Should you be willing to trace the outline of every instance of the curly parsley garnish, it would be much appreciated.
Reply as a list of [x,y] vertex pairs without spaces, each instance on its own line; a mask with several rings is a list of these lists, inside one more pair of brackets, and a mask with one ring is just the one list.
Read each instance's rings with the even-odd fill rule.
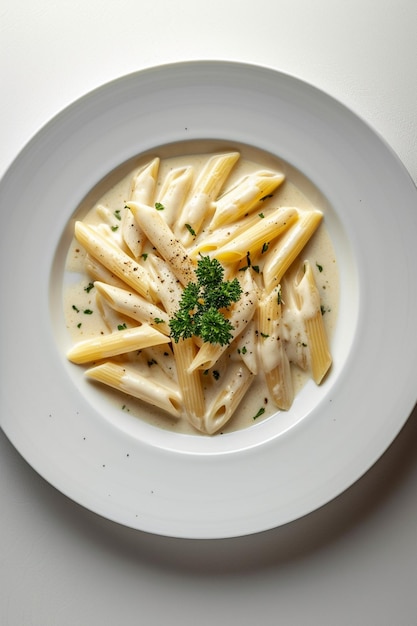
[[170,321],[171,336],[176,343],[182,338],[189,338],[193,336],[201,337],[203,341],[215,344],[226,345],[231,341],[233,327],[231,323],[224,315],[222,311],[226,309],[234,302],[238,301],[242,292],[239,282],[236,278],[231,281],[223,281],[224,269],[217,259],[204,256],[199,259],[196,271],[197,281],[188,283],[183,292],[177,313]]

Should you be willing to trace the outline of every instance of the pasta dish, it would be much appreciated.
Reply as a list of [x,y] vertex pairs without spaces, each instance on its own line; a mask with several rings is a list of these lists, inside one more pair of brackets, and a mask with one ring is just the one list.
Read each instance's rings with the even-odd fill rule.
[[67,299],[66,316],[75,343],[66,354],[70,361],[85,368],[87,379],[157,408],[173,422],[187,421],[197,432],[210,435],[220,432],[255,387],[259,406],[251,420],[260,419],[268,411],[289,411],[297,393],[297,374],[302,372],[319,386],[333,363],[325,320],[331,308],[323,298],[324,262],[308,252],[323,220],[323,211],[311,205],[286,204],[283,193],[287,178],[283,172],[244,161],[238,151],[232,150],[182,160],[151,158],[130,174],[119,197],[97,202],[84,218],[75,221],[73,242],[69,255],[80,279]]

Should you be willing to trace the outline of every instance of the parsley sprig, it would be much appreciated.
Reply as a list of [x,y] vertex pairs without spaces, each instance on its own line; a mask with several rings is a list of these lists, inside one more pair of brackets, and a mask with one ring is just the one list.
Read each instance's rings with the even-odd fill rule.
[[230,320],[225,317],[223,311],[229,307],[231,303],[239,301],[242,291],[239,281],[235,278],[231,281],[223,281],[224,269],[217,259],[206,256],[202,256],[198,261],[196,272],[197,282],[191,282],[184,288],[177,313],[170,321],[171,336],[176,343],[182,338],[189,338],[193,336],[201,337],[203,341],[215,344],[226,345],[231,342],[233,327]]

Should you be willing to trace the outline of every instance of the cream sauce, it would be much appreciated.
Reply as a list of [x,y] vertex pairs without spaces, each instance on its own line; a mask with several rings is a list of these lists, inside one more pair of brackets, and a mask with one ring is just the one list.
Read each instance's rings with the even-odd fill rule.
[[[74,238],[69,248],[66,264],[66,278],[63,293],[63,303],[67,328],[73,344],[93,336],[109,333],[109,324],[113,329],[120,325],[132,326],[136,322],[102,305],[98,306],[96,299],[96,291],[85,269],[86,253]],[[244,176],[264,168],[271,168],[277,171],[285,170],[286,179],[270,198],[261,203],[260,210],[289,206],[303,210],[320,209],[320,194],[294,170],[269,155],[253,149],[246,149],[232,171],[222,192],[233,188]],[[338,273],[335,252],[324,220],[302,252],[301,257],[310,261],[319,292],[323,319],[328,337],[332,337],[337,315],[339,292]],[[151,160],[152,156],[147,156],[133,168],[120,174],[120,180],[115,173],[80,207],[77,215],[87,223],[98,225],[103,222],[103,214],[108,224],[103,228],[120,241],[121,213],[131,194],[132,178],[141,166]],[[269,395],[263,375],[253,376],[253,381],[234,416],[220,431],[227,432],[247,427],[278,412]],[[103,386],[103,393],[131,414],[139,416],[157,427],[174,430],[180,433],[200,434],[183,419],[177,420],[149,405],[145,407],[141,401]],[[177,156],[168,155],[161,159],[155,194],[156,202],[166,177],[174,171],[191,166],[195,172],[195,178],[208,158],[202,144],[200,153]],[[284,309],[287,346],[287,353],[292,361],[297,361],[297,342],[302,343],[306,341],[301,315],[294,307]],[[292,374],[296,394],[310,377],[298,367],[293,365]],[[203,383],[208,405],[217,392],[215,381],[212,372]],[[228,368],[227,358],[222,358],[215,368],[216,376],[223,376]],[[170,365],[161,369],[165,378],[168,371],[175,381],[175,369]],[[152,358],[145,352],[139,356],[129,355],[129,360],[149,358],[148,363],[152,364]],[[150,370],[157,377],[158,367]],[[275,359],[271,353],[271,363]],[[302,184],[298,185],[298,176]]]

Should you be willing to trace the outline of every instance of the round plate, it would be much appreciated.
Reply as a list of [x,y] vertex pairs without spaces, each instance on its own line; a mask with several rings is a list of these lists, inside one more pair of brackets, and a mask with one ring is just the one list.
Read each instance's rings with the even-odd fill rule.
[[[218,538],[249,534],[283,524],[309,513],[334,498],[366,472],[395,438],[415,405],[417,384],[416,279],[417,192],[406,170],[380,137],[352,112],[319,90],[295,78],[264,68],[224,62],[189,62],[149,69],[117,80],[83,97],[56,117],[33,138],[10,167],[0,185],[3,222],[0,269],[2,301],[1,348],[1,425],[11,442],[38,473],[73,500],[103,516],[133,528],[164,535],[193,538]],[[168,143],[202,139],[254,146],[277,156],[305,177],[321,194],[327,226],[335,246],[340,275],[340,308],[332,346],[335,366],[320,389],[307,384],[288,413],[280,413],[244,430],[210,438],[170,433],[108,406],[65,361],[67,342],[61,299],[65,238],[71,217],[87,193],[110,172],[134,156]]]

